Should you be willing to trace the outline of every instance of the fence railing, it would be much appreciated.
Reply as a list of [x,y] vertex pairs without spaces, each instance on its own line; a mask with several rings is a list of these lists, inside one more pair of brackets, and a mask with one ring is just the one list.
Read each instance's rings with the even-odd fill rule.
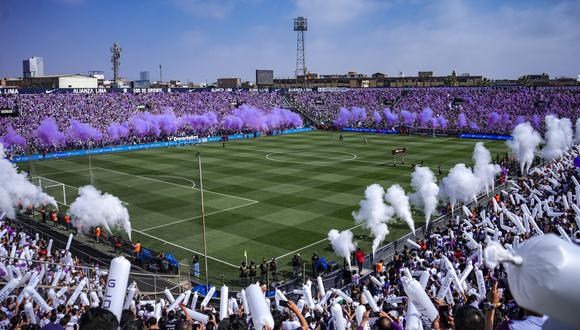
[[508,185],[505,183],[495,188],[491,195],[483,194],[477,198],[477,202],[473,201],[469,203],[458,203],[453,212],[442,215],[434,220],[431,220],[429,227],[423,226],[416,229],[415,234],[409,233],[402,236],[396,240],[385,245],[377,249],[377,250],[373,259],[372,253],[365,256],[365,261],[363,264],[363,268],[373,269],[373,265],[376,260],[382,260],[386,263],[393,261],[395,253],[404,247],[410,245],[407,241],[407,239],[416,240],[422,240],[426,238],[428,233],[434,229],[441,229],[445,228],[445,221],[450,219],[454,216],[456,212],[461,212],[461,207],[463,206],[480,205],[480,203],[491,198],[495,192],[499,191]]
[[[140,290],[154,296],[162,294],[163,290],[166,288],[173,292],[181,292],[183,287],[190,285],[188,267],[186,267],[187,273],[182,274],[179,268],[175,274],[157,273],[145,271],[133,264],[130,274],[129,282],[136,282]],[[66,245],[67,241],[65,234],[56,231],[27,217],[19,216],[17,220],[10,223],[14,228],[24,231],[33,237],[37,232],[41,239],[47,241],[53,239],[53,249],[64,249]],[[73,243],[70,247],[74,257],[80,260],[85,265],[77,267],[94,270],[97,266],[102,269],[108,269],[111,260],[114,256],[105,253],[91,248],[83,243],[73,239]],[[88,252],[95,252],[101,255],[101,257],[93,253]],[[186,279],[183,276],[187,276],[187,283],[183,283]]]

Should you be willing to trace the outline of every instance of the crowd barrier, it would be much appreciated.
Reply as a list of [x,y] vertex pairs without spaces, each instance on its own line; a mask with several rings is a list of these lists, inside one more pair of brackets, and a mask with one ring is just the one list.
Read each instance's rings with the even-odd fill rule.
[[[335,87],[314,87],[282,88],[275,87],[265,88],[237,88],[203,87],[192,88],[184,87],[169,87],[161,88],[153,87],[141,88],[137,87],[133,88],[129,87],[107,88],[102,87],[94,88],[21,88],[4,87],[0,86],[0,95],[39,94],[93,94],[116,93],[128,94],[157,93],[193,93],[204,92],[213,93],[217,92],[272,93],[282,93],[291,92],[295,93],[308,92],[333,93],[358,90],[361,88]],[[458,88],[464,89],[487,90],[501,90],[522,89],[527,87],[522,85],[505,85],[497,84],[493,86],[463,86]],[[364,90],[399,90],[403,91],[427,89],[427,90],[451,88],[449,86],[427,87],[404,87],[376,86],[378,87],[366,88]],[[568,85],[564,86],[542,86],[541,89],[554,89],[575,90],[580,88],[579,86],[573,85]],[[530,86],[529,88],[537,88],[537,86]]]
[[[140,144],[115,146],[90,149],[64,151],[60,152],[55,152],[44,154],[40,154],[17,156],[13,157],[12,162],[23,162],[39,160],[44,160],[65,158],[79,156],[96,155],[109,153],[161,148],[185,145],[192,145],[204,143],[218,142],[224,140],[224,136],[212,136],[200,138],[197,137],[178,139],[171,141],[156,142]],[[255,133],[250,133],[227,135],[227,141],[242,139],[246,139],[263,136],[263,133],[257,132]],[[305,128],[290,129],[271,133],[270,135],[282,135],[298,133],[311,131],[314,129],[309,127],[303,127]]]
[[501,140],[512,140],[512,136],[498,135],[494,135],[476,134],[459,134],[458,136],[459,138],[476,139],[482,139]]
[[[501,140],[512,140],[512,136],[500,135],[476,134],[460,134],[456,136],[459,138],[474,139],[480,139]],[[342,131],[349,132],[375,133],[382,134],[398,134],[401,133],[397,130],[378,129],[370,128],[357,128],[347,127],[341,129]],[[431,128],[426,134],[430,135],[433,134]],[[441,135],[441,132],[437,132],[437,135]]]
[[378,129],[370,128],[342,128],[342,131],[351,132],[360,132],[369,133],[388,134],[398,134],[399,132],[400,131],[396,130]]

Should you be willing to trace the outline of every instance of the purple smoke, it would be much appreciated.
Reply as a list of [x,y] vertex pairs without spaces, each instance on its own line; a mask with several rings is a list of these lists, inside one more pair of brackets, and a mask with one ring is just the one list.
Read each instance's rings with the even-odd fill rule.
[[541,122],[541,117],[536,114],[534,114],[532,120],[533,125],[536,130],[540,130],[539,129]]
[[488,125],[491,126],[495,126],[501,119],[501,117],[497,112],[493,111],[495,112],[490,113],[488,117]]
[[161,129],[160,131],[159,125],[155,116],[148,112],[143,112],[135,115],[130,118],[128,122],[130,127],[136,135],[141,137],[153,134],[153,135],[158,136],[161,134]]
[[387,108],[386,107],[383,111],[386,120],[388,125],[393,125],[397,123],[399,119],[399,118],[398,114],[391,112],[391,109]]
[[[171,108],[166,108],[162,114],[157,114],[155,115],[148,112],[139,113],[131,117],[128,122],[128,127],[138,136],[144,136],[151,135],[160,136],[161,134],[170,135],[175,134],[177,130],[189,125],[192,129],[197,131],[204,130],[215,127],[218,123],[216,114],[212,112],[205,113],[204,115],[187,115],[178,118],[176,116]],[[115,126],[115,128],[111,128],[112,132],[119,126]],[[116,137],[116,133],[108,134]]]
[[129,128],[127,122],[120,124],[117,122],[112,122],[107,128],[107,132],[111,141],[117,141],[128,136],[129,134]]
[[504,113],[502,116],[502,124],[505,125],[509,126],[510,121],[511,123],[510,115],[508,113]]
[[431,108],[427,107],[428,108],[424,108],[419,115],[419,122],[421,126],[425,126],[428,124],[434,125],[433,124],[432,120],[433,118],[433,111]]
[[2,142],[6,148],[14,145],[26,146],[26,139],[15,131],[12,126],[8,126],[6,134],[1,138],[0,137],[0,142]]
[[437,119],[438,126],[444,129],[447,128],[448,123],[447,119],[442,116],[438,116]]
[[238,117],[234,115],[229,115],[224,117],[220,125],[223,129],[237,132],[241,131],[243,124],[243,120]]
[[65,135],[59,130],[55,120],[52,118],[48,117],[43,119],[40,125],[35,132],[35,136],[39,139],[41,145],[48,146],[55,146],[64,143],[65,139]]
[[72,119],[70,122],[70,129],[68,130],[69,140],[85,142],[92,140],[95,141],[101,140],[102,134],[100,131],[88,124],[79,122],[78,120]]
[[344,108],[340,108],[339,114],[337,116],[334,121],[334,126],[339,127],[343,127],[348,125],[352,119],[352,115],[350,111],[347,109],[343,107]]
[[526,118],[523,116],[518,116],[515,121],[513,125],[514,127],[522,123],[526,122]]
[[401,115],[405,124],[411,125],[415,122],[417,118],[417,114],[414,112],[410,112],[406,110],[402,110],[401,113]]
[[373,117],[376,125],[380,125],[382,121],[382,117],[380,113],[378,111],[374,111],[373,113]]
[[209,130],[218,126],[218,121],[216,113],[212,111],[210,111],[200,116],[201,118],[202,126],[201,128],[205,130]]
[[267,115],[267,123],[270,130],[291,128],[302,127],[303,123],[301,118],[298,114],[286,109],[274,108],[271,113]]
[[268,129],[266,122],[264,113],[260,110],[252,106],[244,104],[238,108],[234,109],[233,114],[237,116],[242,119],[244,128],[254,131],[259,131]]
[[202,115],[188,115],[181,117],[176,120],[176,125],[181,128],[189,125],[190,129],[196,132],[200,132],[210,130],[214,128],[218,125],[217,115],[213,112],[209,112]]
[[463,112],[458,115],[458,127],[463,128],[467,126],[468,124],[467,119],[465,113],[464,114]]
[[356,107],[352,107],[351,114],[352,112],[352,120],[355,124],[359,122],[364,122],[367,118],[367,114],[365,109],[363,108]]
[[162,132],[169,135],[173,134],[177,131],[178,127],[178,120],[174,113],[172,109],[168,108],[166,109],[165,109],[164,113],[156,116],[157,118],[157,122],[159,127]]
[[479,128],[478,124],[474,121],[473,120],[470,124],[470,128],[473,130],[477,130],[475,131],[479,130]]

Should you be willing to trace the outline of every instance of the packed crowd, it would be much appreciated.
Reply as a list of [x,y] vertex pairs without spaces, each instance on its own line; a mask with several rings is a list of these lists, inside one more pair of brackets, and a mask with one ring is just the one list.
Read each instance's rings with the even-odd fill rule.
[[[0,276],[7,282],[0,291],[0,329],[114,329],[119,326],[123,329],[298,329],[541,329],[555,323],[564,329],[575,327],[567,314],[559,315],[558,309],[566,310],[556,293],[549,301],[543,301],[523,283],[513,288],[512,269],[507,263],[500,263],[488,247],[498,244],[514,254],[521,253],[528,240],[556,240],[566,248],[580,244],[580,176],[572,160],[580,154],[580,148],[574,147],[558,160],[533,169],[527,176],[517,179],[486,202],[477,206],[460,208],[444,229],[434,227],[424,240],[410,242],[389,261],[375,260],[372,275],[362,274],[354,269],[349,277],[350,284],[342,290],[325,288],[321,277],[307,281],[299,290],[284,292],[259,283],[251,285],[237,294],[229,293],[227,287],[211,287],[205,297],[189,290],[176,297],[167,290],[157,299],[141,294],[135,283],[118,289],[122,302],[107,308],[111,276],[118,283],[127,282],[128,272],[120,276],[114,260],[109,271],[92,268],[73,257],[67,249],[52,249],[52,242],[19,230],[5,218],[0,227]],[[544,280],[557,276],[557,257],[546,266],[550,273],[544,275]],[[354,253],[353,265],[363,260]],[[572,309],[577,308],[580,303],[576,297]],[[538,251],[539,259],[547,259],[540,255],[546,251]],[[530,296],[521,302],[522,294]],[[521,281],[530,280],[521,274]],[[530,301],[539,301],[531,308]]]
[[[355,89],[331,92],[306,91],[289,93],[287,98],[280,92],[252,92],[246,91],[222,92],[164,93],[124,94],[120,93],[86,94],[25,94],[0,97],[0,108],[18,108],[20,116],[0,118],[0,135],[6,147],[12,146],[13,153],[21,154],[27,152],[25,145],[34,146],[39,152],[96,146],[156,141],[175,136],[229,134],[244,131],[265,131],[297,126],[298,121],[294,118],[286,124],[280,124],[278,117],[256,121],[235,113],[237,108],[244,105],[268,113],[273,109],[295,107],[322,127],[336,127],[353,126],[373,128],[391,128],[405,126],[420,128],[436,128],[448,133],[469,132],[507,134],[519,123],[530,121],[537,130],[543,131],[543,117],[548,114],[569,118],[574,121],[578,116],[574,109],[580,108],[580,87],[538,88],[518,87],[494,88],[470,88]],[[50,136],[51,131],[62,132],[62,137]],[[38,133],[41,127],[50,133]]]
[[[512,87],[499,88],[483,87],[481,88],[421,88],[399,89],[354,89],[338,92],[305,92],[292,94],[292,100],[307,114],[323,126],[329,127],[338,126],[355,126],[373,128],[392,128],[401,125],[429,128],[433,126],[432,118],[436,120],[435,126],[449,132],[477,132],[499,134],[511,132],[512,128],[522,122],[529,121],[538,129],[542,129],[543,116],[550,113],[560,117],[565,117],[575,120],[578,116],[575,110],[580,107],[580,87],[544,88]],[[353,110],[350,118],[340,118],[341,108],[349,109],[365,109],[364,114],[357,115]],[[421,114],[427,107],[432,113],[421,119]]]
[[[375,298],[380,309],[388,314],[378,320],[392,325],[389,329],[409,328],[418,329],[419,325],[408,327],[409,322],[422,322],[423,328],[446,329],[542,329],[549,316],[542,314],[547,310],[532,311],[521,306],[510,289],[508,282],[509,266],[486,267],[486,246],[491,242],[497,242],[510,250],[515,250],[528,239],[551,234],[559,235],[566,244],[580,245],[580,186],[578,182],[580,176],[572,161],[580,152],[576,148],[571,154],[562,159],[533,170],[529,176],[520,178],[511,184],[508,191],[502,190],[487,202],[473,207],[460,209],[445,228],[434,228],[426,238],[417,242],[411,241],[388,262],[378,259],[374,265],[374,275],[362,281],[357,273],[353,276],[349,294],[355,300],[359,300],[363,291],[368,289]],[[437,310],[430,315],[426,312],[416,314],[420,319],[413,318],[417,306],[411,306],[410,290],[406,282],[413,277],[417,278]],[[567,329],[573,329],[578,323],[568,323]],[[549,304],[563,305],[556,300]],[[544,274],[546,281],[551,275]],[[543,283],[529,283],[534,286]],[[540,299],[532,296],[528,299]],[[543,251],[535,251],[540,255]]]
[[99,297],[103,296],[107,271],[99,268],[99,265],[91,265],[84,263],[69,252],[70,240],[65,249],[58,249],[53,246],[53,240],[44,240],[37,234],[31,235],[7,219],[2,219],[0,226],[0,276],[5,283],[0,291],[1,308],[0,313],[0,329],[33,329],[46,325],[52,317],[58,315],[59,322],[70,328],[78,322],[78,318],[89,308],[99,306]]
[[0,118],[0,135],[5,147],[12,147],[22,153],[26,150],[26,146],[35,148],[39,151],[48,151],[87,147],[89,143],[93,146],[113,145],[123,143],[136,143],[162,140],[175,136],[186,136],[193,135],[204,136],[245,131],[267,131],[302,126],[301,120],[298,115],[282,109],[284,104],[279,93],[236,92],[196,92],[194,93],[158,93],[130,94],[114,93],[92,94],[29,94],[0,96],[0,108],[13,108],[19,110],[19,116]]

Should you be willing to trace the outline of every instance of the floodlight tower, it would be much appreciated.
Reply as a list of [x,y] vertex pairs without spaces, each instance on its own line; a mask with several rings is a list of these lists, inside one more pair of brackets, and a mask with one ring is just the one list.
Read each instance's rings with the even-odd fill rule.
[[120,64],[121,51],[122,51],[121,47],[115,42],[111,48],[110,50],[111,52],[111,59],[113,74],[113,84],[117,86],[117,82]]
[[305,62],[304,39],[304,32],[307,31],[307,19],[303,17],[298,17],[294,19],[294,29],[297,33],[297,50],[296,69],[295,73],[296,77],[301,76],[305,78],[307,71]]

